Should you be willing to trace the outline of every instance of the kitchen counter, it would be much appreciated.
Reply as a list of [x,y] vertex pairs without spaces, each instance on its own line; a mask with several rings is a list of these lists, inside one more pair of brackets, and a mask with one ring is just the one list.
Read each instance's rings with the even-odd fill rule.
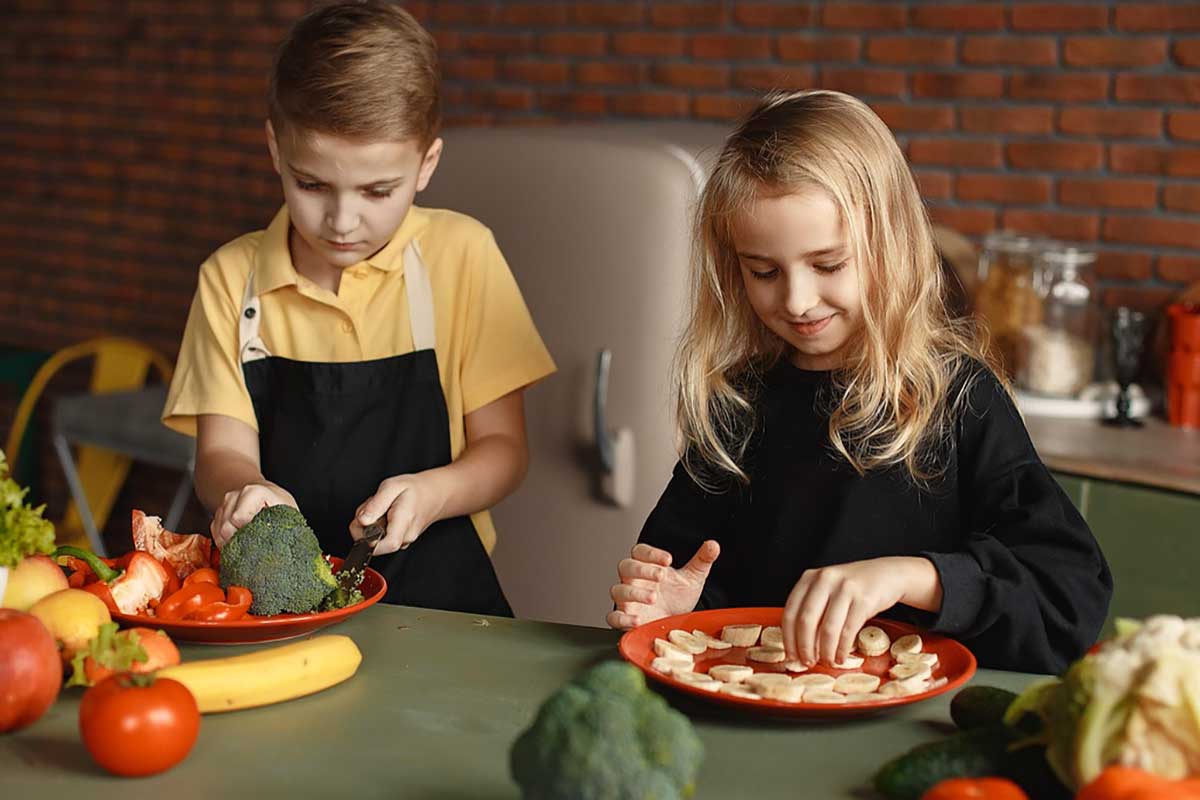
[[[196,747],[182,764],[163,774],[141,779],[118,779],[94,766],[78,737],[77,718],[80,689],[65,690],[47,714],[32,726],[0,739],[0,798],[114,798],[147,797],[198,800],[232,797],[410,798],[492,800],[519,798],[508,772],[508,747],[546,697],[574,675],[597,661],[616,656],[617,633],[606,630],[377,605],[326,632],[350,635],[365,658],[355,678],[323,692],[277,705],[204,717]],[[916,744],[936,738],[949,724],[950,694],[871,717],[834,722],[759,719],[673,694],[668,699],[694,720],[707,752],[695,798],[871,798],[864,788],[879,765]],[[981,670],[974,681],[1016,689],[1026,686],[1034,676]],[[231,655],[253,648],[184,645],[185,661]]]

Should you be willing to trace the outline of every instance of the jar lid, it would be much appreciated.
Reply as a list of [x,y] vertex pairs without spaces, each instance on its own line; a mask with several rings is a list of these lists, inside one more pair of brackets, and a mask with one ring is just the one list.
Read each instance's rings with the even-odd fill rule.
[[1044,250],[1041,257],[1048,265],[1058,268],[1078,267],[1092,264],[1096,260],[1097,254],[1093,251],[1071,246],[1058,245]]
[[1017,253],[1030,253],[1043,248],[1052,243],[1041,237],[1025,235],[1011,230],[1004,229],[988,233],[984,239],[984,249],[996,252]]

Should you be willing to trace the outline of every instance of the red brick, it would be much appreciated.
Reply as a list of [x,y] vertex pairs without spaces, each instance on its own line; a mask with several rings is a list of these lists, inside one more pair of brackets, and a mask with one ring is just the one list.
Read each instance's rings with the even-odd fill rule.
[[771,57],[771,41],[769,36],[760,34],[723,34],[698,34],[692,37],[690,49],[692,56],[699,58],[724,59],[759,59]]
[[1012,27],[1017,30],[1039,30],[1037,31],[1103,29],[1108,27],[1109,11],[1105,3],[1090,2],[1065,4],[1059,3],[1017,4],[1013,6],[1011,13]]
[[600,115],[608,113],[608,106],[609,96],[598,92],[568,92],[552,94],[544,93],[539,96],[539,106],[548,111],[559,113],[583,115]]
[[1109,216],[1105,221],[1103,231],[1105,240],[1130,243],[1161,246],[1194,248],[1200,240],[1200,222],[1182,219],[1167,218],[1157,215]]
[[872,103],[872,108],[891,130],[898,131],[942,132],[955,129],[955,114],[952,106],[936,105],[917,105],[909,103]]
[[562,2],[506,2],[500,4],[498,21],[502,24],[525,28],[532,27],[544,27],[561,25],[566,23],[568,19],[568,7]]
[[678,93],[665,93],[643,92],[632,94],[615,96],[612,101],[614,112],[619,115],[650,117],[660,117],[683,116],[687,114],[689,105],[687,94]]
[[987,72],[949,72],[945,73],[914,73],[912,93],[916,97],[998,99],[1004,95],[1004,78],[1001,73]]
[[1050,179],[1042,176],[1031,176],[996,174],[959,174],[956,182],[955,195],[961,201],[1021,205],[1039,205],[1048,202],[1050,195]]
[[[1179,184],[1169,183],[1164,187],[1163,198],[1163,203],[1166,209],[1172,211],[1189,212],[1193,213],[1200,212],[1200,184],[1190,183]],[[1200,242],[1195,242],[1192,246],[1200,246]]]
[[862,29],[903,29],[907,23],[907,13],[903,5],[893,4],[839,2],[825,3],[822,10],[821,23],[827,28]]
[[716,0],[707,0],[706,2],[672,3],[652,1],[650,11],[650,20],[653,25],[661,27],[690,27],[698,28],[719,26],[725,19],[725,11],[721,3]]
[[827,67],[821,69],[820,80],[822,87],[855,95],[872,96],[899,96],[905,91],[907,80],[905,73],[897,71],[863,68],[833,68]]
[[965,64],[983,65],[1054,66],[1058,63],[1057,40],[1050,37],[1027,37],[1003,35],[995,36],[969,36],[963,42],[962,59]]
[[507,54],[528,52],[532,45],[532,36],[524,33],[468,33],[461,36],[461,47],[464,51],[471,52]]
[[679,56],[684,54],[686,47],[686,39],[682,34],[669,33],[635,32],[614,35],[613,48],[615,52],[622,55],[637,56]]
[[643,64],[622,62],[604,62],[600,63],[584,63],[576,65],[575,76],[575,83],[583,85],[635,85],[643,82],[647,74]]
[[1200,67],[1200,39],[1185,39],[1176,41],[1173,47],[1173,56],[1175,60],[1179,65],[1187,67]]
[[1107,98],[1109,80],[1107,75],[1102,73],[1026,73],[1011,76],[1008,93],[1014,98],[1024,100],[1048,100],[1062,102],[1079,102],[1100,101]]
[[1114,144],[1109,147],[1109,161],[1110,169],[1117,172],[1130,173],[1159,174],[1180,177],[1193,177],[1200,176],[1200,148],[1169,147],[1129,144]]
[[1097,143],[1079,142],[1029,141],[1031,142],[1009,142],[1006,147],[1006,154],[1010,165],[1017,169],[1049,170],[1054,171],[1088,171],[1100,168],[1103,162],[1103,146]]
[[1123,306],[1153,314],[1159,313],[1173,298],[1176,293],[1174,289],[1155,287],[1117,287],[1103,290],[1102,299],[1102,305],[1108,308],[1114,308]]
[[645,8],[643,3],[630,0],[616,0],[608,2],[575,2],[572,8],[572,20],[576,23],[584,25],[610,26],[619,25],[635,25],[645,20]]
[[471,89],[466,92],[466,102],[471,105],[500,110],[521,111],[532,109],[534,105],[533,92],[527,89]]
[[983,236],[997,228],[997,212],[991,209],[975,208],[962,208],[945,206],[931,205],[929,209],[931,219],[934,223],[946,226],[958,232],[968,236]]
[[874,37],[867,42],[866,56],[868,60],[881,63],[894,64],[922,64],[945,65],[956,63],[956,43],[953,37],[919,36],[904,35],[900,36]]
[[1004,28],[1005,23],[1004,6],[999,3],[974,2],[967,3],[924,5],[913,8],[912,19],[914,27],[951,30],[955,31],[976,30],[999,30]]
[[1170,255],[1163,255],[1158,258],[1157,273],[1160,278],[1167,281],[1182,283],[1189,283],[1200,280],[1200,258],[1194,257]]
[[1098,238],[1100,230],[1100,219],[1099,215],[1017,209],[1003,211],[1002,220],[1003,227],[1024,232],[1036,233],[1067,241],[1091,241]]
[[948,199],[951,194],[951,174],[947,172],[919,170],[913,172],[921,196],[926,199]]
[[1098,251],[1095,266],[1095,272],[1097,276],[1103,279],[1136,280],[1148,280],[1152,274],[1152,257],[1149,253],[1117,251]]
[[1193,3],[1177,4],[1163,4],[1131,3],[1116,6],[1115,26],[1118,30],[1129,31],[1177,31],[1200,30],[1200,6]]
[[1163,112],[1155,110],[1078,107],[1069,107],[1060,112],[1058,126],[1060,131],[1067,134],[1109,137],[1158,138],[1163,134]]
[[1081,67],[1138,67],[1153,66],[1163,63],[1167,56],[1167,40],[1163,38],[1117,38],[1105,36],[1070,37],[1065,41],[1063,51],[1064,61],[1068,66]]
[[564,83],[568,80],[570,73],[570,66],[564,62],[549,62],[524,60],[504,63],[503,73],[506,80],[538,84],[553,84]]
[[1053,109],[1049,106],[1031,106],[1011,107],[989,106],[973,106],[960,108],[960,124],[963,130],[968,132],[983,133],[1047,134],[1053,131]]
[[858,59],[861,45],[858,37],[849,35],[823,34],[782,35],[777,38],[777,48],[781,59],[788,61],[818,62],[827,61],[854,61]]
[[446,78],[468,81],[486,81],[493,80],[497,74],[496,60],[492,57],[460,57],[444,59],[442,66],[443,73]]
[[725,121],[739,119],[749,112],[756,102],[754,98],[738,97],[726,95],[702,95],[694,98],[692,108],[693,115],[698,118],[720,120]]
[[538,40],[539,48],[542,52],[555,55],[574,56],[591,56],[602,55],[607,52],[608,37],[605,33],[582,32],[556,32],[541,35]]
[[1169,135],[1173,138],[1191,141],[1200,141],[1200,112],[1181,111],[1169,113],[1167,127]]
[[1131,102],[1188,103],[1200,102],[1200,76],[1176,74],[1121,74],[1116,77],[1116,100]]
[[496,10],[493,4],[470,2],[439,0],[431,8],[431,18],[434,23],[445,25],[476,26],[485,27],[493,22],[496,17]]
[[730,69],[725,66],[702,64],[673,63],[657,65],[654,69],[654,80],[658,83],[681,88],[706,88],[715,89],[728,87],[730,83]]
[[1087,207],[1138,209],[1151,209],[1157,206],[1157,194],[1158,186],[1156,181],[1112,178],[1095,179],[1063,178],[1059,180],[1058,201],[1061,205]]
[[764,66],[765,67],[740,67],[735,70],[734,83],[737,87],[763,92],[775,89],[791,90],[814,87],[814,73],[813,68]]
[[785,28],[806,27],[812,22],[811,6],[807,3],[799,4],[791,2],[779,3],[757,2],[737,2],[734,11],[734,19],[738,25],[752,28],[761,27],[777,30]]
[[1000,144],[995,141],[988,141],[957,139],[912,139],[909,145],[908,154],[909,160],[914,164],[926,164],[968,167],[998,167],[1002,165],[1002,156]]
[[438,30],[431,33],[436,43],[439,53],[443,55],[459,50],[461,38],[457,32],[451,31]]

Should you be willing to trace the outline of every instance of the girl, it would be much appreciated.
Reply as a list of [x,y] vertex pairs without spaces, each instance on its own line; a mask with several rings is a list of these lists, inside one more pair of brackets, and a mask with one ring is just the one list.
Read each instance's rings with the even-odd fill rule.
[[844,661],[858,631],[872,616],[887,612],[964,641],[987,667],[1057,672],[1092,644],[1105,619],[1112,583],[1108,566],[1085,523],[1039,459],[1005,387],[989,369],[967,323],[949,318],[929,221],[910,170],[889,130],[864,103],[838,92],[811,91],[768,96],[729,137],[702,198],[698,222],[700,248],[690,318],[676,362],[682,460],[629,557],[620,563],[608,623],[622,629],[699,607],[782,605],[785,649],[805,663]]

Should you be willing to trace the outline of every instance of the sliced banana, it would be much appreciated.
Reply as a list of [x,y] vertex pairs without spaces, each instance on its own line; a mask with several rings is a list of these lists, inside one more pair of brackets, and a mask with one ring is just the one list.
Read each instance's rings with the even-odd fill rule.
[[721,664],[711,667],[708,671],[708,675],[720,681],[727,683],[741,683],[754,674],[753,670],[750,666],[740,665]]
[[948,683],[948,678],[944,676],[933,680],[930,680],[925,688],[929,691],[941,688]]
[[760,644],[765,647],[771,647],[779,649],[784,649],[782,628],[778,626],[771,626],[763,629],[761,635]]
[[651,664],[651,668],[656,671],[661,673],[670,675],[679,672],[692,672],[694,668],[694,663],[666,657],[656,657]]
[[801,702],[805,694],[805,687],[789,683],[785,685],[770,685],[763,688],[761,694],[763,698],[784,702],[793,703],[797,703]]
[[803,686],[807,689],[812,689],[827,690],[831,691],[837,680],[832,676],[820,673],[809,673],[811,674],[799,675],[791,679],[794,684]]
[[761,699],[759,695],[744,688],[742,684],[720,684],[718,691],[723,694],[744,699],[749,699],[756,700]]
[[803,702],[808,703],[833,704],[843,704],[847,702],[846,696],[842,694],[828,690],[816,689],[809,689],[804,692]]
[[904,653],[909,653],[913,654],[922,652],[922,641],[920,636],[915,634],[911,634],[902,637],[893,642],[890,648],[890,652],[893,658],[898,658],[899,654]]
[[862,673],[847,673],[835,679],[833,691],[845,694],[869,693],[874,692],[879,688],[881,680],[878,676]]
[[845,695],[847,703],[869,703],[878,701],[884,699],[884,695],[882,695],[877,692],[872,692],[868,693],[850,693]]
[[763,626],[752,624],[734,624],[724,626],[721,633],[721,639],[736,647],[753,647],[757,642]]
[[809,667],[802,662],[797,660],[786,661],[781,665],[789,672],[803,673],[808,671]]
[[756,646],[749,648],[746,652],[746,657],[750,660],[762,663],[779,663],[784,661],[786,657],[785,650],[769,647],[762,647]]
[[687,631],[679,629],[675,629],[668,632],[668,639],[671,643],[693,655],[698,655],[704,653],[707,648],[707,644]]
[[708,691],[718,691],[722,685],[719,681],[715,680],[704,674],[692,672],[677,672],[672,675],[677,680],[691,686]]
[[911,687],[905,685],[904,681],[893,680],[883,683],[878,690],[878,694],[884,697],[895,697],[911,695],[916,693],[916,690]]
[[866,626],[860,630],[857,638],[858,650],[865,656],[877,656],[886,653],[891,645],[891,641],[887,633],[877,626]]
[[709,649],[722,650],[730,649],[733,645],[719,638],[714,637],[707,633],[698,629],[696,629],[691,632],[694,636],[705,642]]
[[756,673],[753,675],[749,676],[742,682],[744,686],[754,691],[761,693],[768,687],[773,686],[785,686],[793,684],[793,679],[786,675],[781,673]]
[[924,664],[916,663],[898,663],[889,668],[889,674],[893,679],[900,680],[909,680],[914,678],[918,678],[922,680],[930,678],[931,672],[930,667]]
[[940,662],[936,653],[918,652],[920,653],[901,653],[896,656],[897,663],[914,663],[923,664],[931,668],[935,667]]
[[694,661],[692,654],[674,644],[669,641],[659,638],[654,639],[654,650],[657,656],[688,662]]
[[848,654],[846,658],[841,662],[835,663],[830,666],[834,669],[847,670],[860,669],[864,663],[864,659],[858,655]]

